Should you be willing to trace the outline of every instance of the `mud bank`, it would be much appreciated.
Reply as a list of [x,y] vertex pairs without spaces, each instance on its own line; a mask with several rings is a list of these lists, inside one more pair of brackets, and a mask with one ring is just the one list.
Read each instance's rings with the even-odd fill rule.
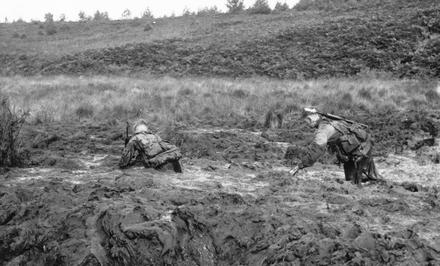
[[51,168],[14,169],[1,176],[0,195],[0,265],[253,265],[290,264],[351,265],[435,265],[440,262],[440,193],[439,184],[435,176],[440,170],[438,164],[419,165],[413,152],[401,157],[396,155],[378,158],[378,168],[388,181],[388,185],[368,184],[360,188],[344,181],[342,170],[335,166],[318,164],[293,178],[286,173],[288,169],[276,163],[269,167],[256,165],[252,168],[242,164],[231,164],[222,160],[184,159],[185,171],[181,174],[136,168],[120,171],[111,164],[118,159],[113,155],[82,156],[76,159],[79,169]]

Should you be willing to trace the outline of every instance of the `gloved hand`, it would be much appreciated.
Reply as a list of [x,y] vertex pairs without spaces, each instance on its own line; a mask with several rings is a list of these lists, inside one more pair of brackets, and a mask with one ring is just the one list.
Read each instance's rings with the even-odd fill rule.
[[290,171],[289,172],[290,175],[295,176],[300,169],[301,168],[297,165],[294,165]]

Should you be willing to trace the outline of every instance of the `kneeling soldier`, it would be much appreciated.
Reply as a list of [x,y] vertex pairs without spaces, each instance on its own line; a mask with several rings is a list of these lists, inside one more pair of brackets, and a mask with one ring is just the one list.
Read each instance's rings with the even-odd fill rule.
[[162,169],[167,164],[171,164],[175,172],[182,172],[181,166],[179,161],[182,156],[179,148],[162,140],[159,136],[152,133],[149,129],[146,122],[143,120],[139,120],[133,125],[134,136],[131,137],[123,151],[119,164],[119,168],[125,168],[131,166],[140,160],[146,168]]
[[312,127],[317,128],[314,141],[306,147],[301,147],[293,146],[289,147],[284,157],[292,162],[293,166],[291,173],[296,173],[298,169],[312,166],[325,151],[328,146],[330,152],[335,153],[340,163],[343,163],[345,176],[346,180],[358,184],[362,181],[378,181],[378,174],[372,156],[373,142],[370,134],[366,130],[368,126],[333,115],[321,113],[312,108],[304,108],[303,116],[308,124]]

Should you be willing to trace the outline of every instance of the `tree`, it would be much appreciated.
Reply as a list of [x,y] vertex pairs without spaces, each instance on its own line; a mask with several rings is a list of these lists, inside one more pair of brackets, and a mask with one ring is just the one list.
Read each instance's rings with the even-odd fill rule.
[[146,19],[154,19],[154,17],[152,13],[149,8],[146,8],[144,12],[142,13],[141,18]]
[[91,17],[87,16],[84,11],[80,11],[78,15],[79,16],[79,20],[83,22],[88,21],[92,20],[91,19]]
[[243,0],[227,0],[227,4],[226,4],[229,13],[239,13],[243,11],[244,9],[244,7]]
[[271,10],[267,1],[268,0],[256,0],[254,4],[250,9],[249,7],[249,12],[252,14],[270,14],[271,12]]
[[97,10],[94,15],[93,20],[98,21],[109,20],[108,13],[106,12],[101,12],[98,10]]
[[66,18],[65,14],[61,14],[59,18],[60,23],[61,22],[64,22]]
[[289,7],[287,3],[283,3],[277,2],[274,8],[274,11],[279,12],[281,12],[289,10]]
[[45,19],[45,21],[46,23],[50,23],[54,21],[53,18],[53,14],[49,13],[46,13],[44,17]]
[[183,11],[182,12],[182,16],[190,16],[195,14],[193,13],[189,10],[189,9],[185,7]]
[[129,9],[125,9],[122,14],[122,17],[126,19],[129,19],[131,16],[131,11]]

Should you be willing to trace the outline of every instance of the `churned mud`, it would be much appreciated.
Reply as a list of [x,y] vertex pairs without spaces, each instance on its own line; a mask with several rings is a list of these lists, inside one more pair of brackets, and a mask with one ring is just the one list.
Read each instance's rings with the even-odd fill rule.
[[435,161],[440,149],[437,143],[415,150],[409,149],[376,157],[378,168],[386,183],[364,184],[360,187],[344,181],[343,170],[336,165],[328,164],[330,157],[292,177],[283,163],[283,154],[289,144],[282,139],[272,140],[260,132],[232,129],[179,130],[171,140],[180,146],[185,155],[183,160],[184,174],[136,167],[120,171],[117,167],[118,154],[122,148],[122,135],[102,125],[93,127],[94,134],[89,134],[86,127],[80,132],[73,128],[61,131],[56,128],[30,133],[34,140],[32,151],[33,167],[5,170],[0,177],[0,265],[279,265],[375,265],[380,264],[403,265],[438,265],[440,260],[440,165]]

